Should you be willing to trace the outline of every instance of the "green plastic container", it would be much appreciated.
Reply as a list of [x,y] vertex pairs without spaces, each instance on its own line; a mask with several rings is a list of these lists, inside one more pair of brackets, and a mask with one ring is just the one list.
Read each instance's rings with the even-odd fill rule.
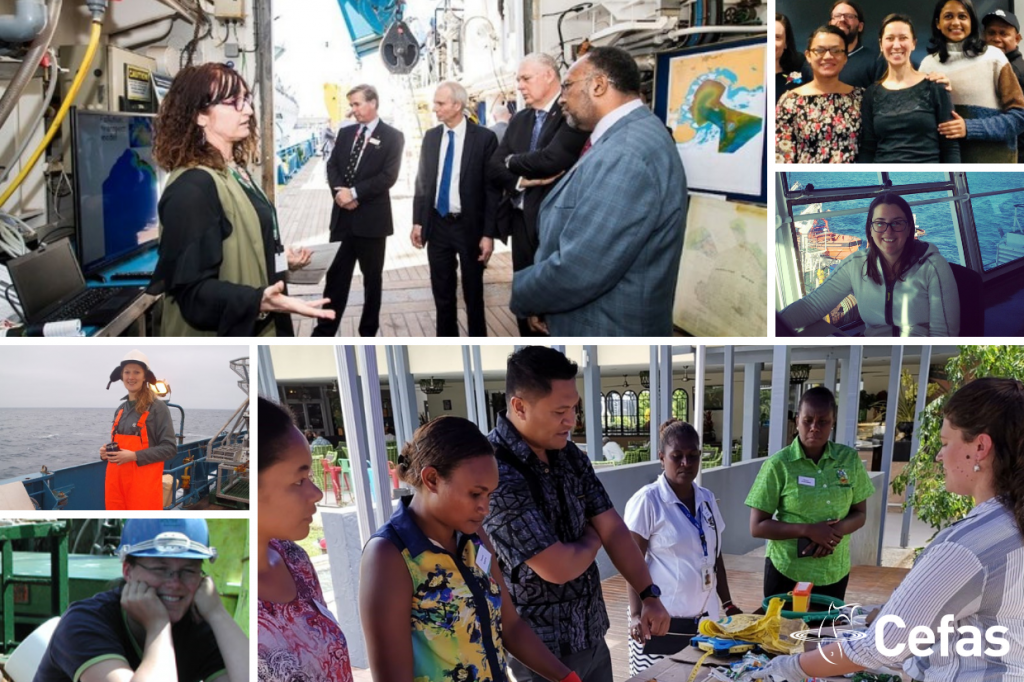
[[[816,604],[825,607],[825,611],[803,612],[793,611],[784,609],[781,613],[781,617],[789,619],[800,619],[807,623],[824,620],[830,617],[829,607],[837,609],[846,605],[844,601],[834,597],[812,593],[809,598],[811,604]],[[781,599],[788,605],[792,606],[792,596],[788,594],[776,594],[764,599],[763,607],[766,611],[771,600],[776,598]],[[834,609],[831,613],[835,613]]]

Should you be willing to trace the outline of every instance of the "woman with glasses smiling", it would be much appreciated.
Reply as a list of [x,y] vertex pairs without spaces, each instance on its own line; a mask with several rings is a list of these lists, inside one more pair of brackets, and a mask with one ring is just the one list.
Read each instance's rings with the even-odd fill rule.
[[821,26],[811,34],[805,54],[814,76],[812,81],[785,94],[777,103],[776,120],[776,137],[777,163],[853,163],[857,157],[861,118],[862,88],[856,88],[840,81],[839,75],[847,61],[847,35],[836,26]]
[[170,173],[159,203],[161,232],[158,261],[148,293],[165,294],[160,336],[292,336],[290,313],[317,318],[334,318],[334,311],[321,309],[327,300],[308,302],[286,295],[284,280],[286,270],[304,267],[312,257],[306,249],[294,252],[283,247],[275,209],[247,167],[255,161],[258,142],[251,94],[242,76],[224,64],[210,63],[184,69],[176,76],[157,117],[153,157]]
[[811,293],[787,307],[781,314],[785,321],[795,328],[802,328],[825,317],[851,293],[855,296],[867,336],[958,336],[960,323],[959,294],[950,266],[935,246],[915,239],[913,213],[908,203],[897,194],[886,193],[874,198],[867,212],[866,239],[869,248],[857,251],[845,259],[835,272]]
[[168,682],[198,682],[202,680],[225,680],[229,682],[249,682],[248,639],[223,605],[213,580],[202,573],[203,560],[215,561],[218,552],[210,546],[206,521],[199,519],[164,519],[130,519],[125,522],[118,553],[123,563],[123,583],[118,587],[72,604],[62,616],[35,675],[36,682],[112,682],[131,679],[157,679]]

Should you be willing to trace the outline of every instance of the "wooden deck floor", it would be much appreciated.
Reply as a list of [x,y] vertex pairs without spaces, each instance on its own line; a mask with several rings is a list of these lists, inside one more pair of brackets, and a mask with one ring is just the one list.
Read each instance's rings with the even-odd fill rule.
[[[392,199],[395,233],[388,241],[383,279],[383,293],[379,336],[421,337],[434,336],[436,332],[436,313],[431,291],[426,251],[413,248],[409,238],[412,222],[412,177],[416,162],[407,154],[398,183],[392,190]],[[288,184],[278,189],[277,204],[283,240],[286,245],[307,245],[328,242],[332,201],[325,176],[324,159],[317,157],[306,164]],[[507,246],[496,241],[495,251],[485,271],[485,304],[488,335],[504,337],[518,336],[516,321],[508,309],[512,278],[511,253]],[[344,337],[355,337],[363,303],[362,278],[357,269],[338,335]],[[317,286],[292,286],[291,293],[308,298],[322,297],[323,282]],[[314,324],[311,320],[295,317],[294,322],[296,336],[310,336]],[[465,308],[460,289],[458,314],[461,334],[467,335]]]
[[[626,617],[628,606],[627,586],[622,576],[615,576],[602,581],[602,587],[611,626],[605,638],[611,652],[614,680],[620,682],[628,679],[628,634]],[[750,613],[760,607],[763,597],[763,575],[764,559],[760,557],[725,555],[727,576],[734,603],[746,613]],[[856,566],[852,569],[846,597],[846,603],[875,604],[884,603],[909,571],[908,569]]]

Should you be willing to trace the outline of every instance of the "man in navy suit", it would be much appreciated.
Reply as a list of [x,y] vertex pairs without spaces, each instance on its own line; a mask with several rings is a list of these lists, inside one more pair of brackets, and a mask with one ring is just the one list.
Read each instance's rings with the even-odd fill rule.
[[459,269],[466,306],[469,336],[487,336],[483,291],[483,270],[493,250],[499,190],[486,179],[486,166],[499,144],[493,132],[468,120],[464,114],[468,104],[468,94],[460,84],[446,80],[435,91],[433,110],[441,125],[430,129],[424,136],[415,186],[411,240],[415,247],[422,248],[426,245],[433,293],[437,312],[437,336],[459,336],[456,290]]
[[313,331],[313,336],[336,336],[347,301],[355,266],[357,261],[363,276],[364,304],[358,330],[361,337],[377,336],[379,325],[386,240],[394,231],[389,190],[398,179],[405,139],[401,132],[380,120],[377,112],[379,101],[376,89],[369,85],[358,85],[346,94],[356,123],[340,130],[327,166],[327,176],[334,200],[330,226],[330,241],[341,243],[337,254],[326,275],[325,296],[331,300],[326,307],[336,311],[334,320],[322,320]]
[[[543,53],[533,53],[526,56],[518,67],[517,86],[526,106],[512,117],[505,135],[488,167],[492,180],[502,188],[504,195],[499,206],[498,223],[499,236],[511,235],[513,271],[518,271],[533,264],[539,241],[537,229],[539,206],[555,184],[545,181],[568,171],[577,161],[589,134],[570,127],[566,121],[559,103],[560,85],[557,64],[551,56]],[[518,318],[520,336],[540,336],[544,334],[531,326],[525,318]]]
[[592,132],[578,163],[564,175],[540,206],[539,245],[533,265],[515,273],[510,307],[517,316],[544,315],[552,336],[672,336],[672,310],[683,242],[687,190],[683,169],[676,147],[664,125],[639,99],[640,75],[634,58],[621,48],[601,47],[592,49],[571,66],[562,85],[561,103],[570,126]]

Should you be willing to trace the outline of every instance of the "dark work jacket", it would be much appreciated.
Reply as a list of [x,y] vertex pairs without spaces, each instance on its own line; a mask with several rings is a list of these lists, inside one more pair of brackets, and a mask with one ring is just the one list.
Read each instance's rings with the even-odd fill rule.
[[[404,135],[381,120],[364,142],[364,149],[352,183],[357,195],[358,207],[353,210],[342,209],[335,203],[332,210],[330,226],[330,241],[339,241],[348,236],[373,238],[390,236],[394,232],[389,189],[396,183],[399,174],[404,146]],[[333,151],[327,164],[327,174],[332,200],[338,188],[345,186],[344,178],[356,137],[361,125],[349,125],[339,131]],[[377,140],[380,144],[373,144],[370,140]]]
[[[529,152],[535,117],[534,108],[526,108],[517,112],[510,121],[504,137],[488,166],[489,177],[503,191],[498,216],[499,235],[504,241],[509,233],[508,211],[513,210],[512,203],[518,178],[541,179],[552,177],[569,170],[577,161],[590,134],[571,127],[565,119],[560,105],[556,102],[549,111],[538,140],[537,150]],[[535,238],[540,204],[556,183],[527,188],[523,196],[524,223]],[[511,154],[509,165],[506,169],[506,160]]]
[[[468,120],[467,127],[461,158],[459,192],[463,224],[471,229],[466,236],[478,242],[482,236],[496,238],[496,216],[499,193],[496,187],[486,180],[486,166],[498,145],[495,133]],[[415,186],[413,210],[413,222],[423,227],[423,242],[428,241],[438,184],[438,167],[442,134],[446,127],[442,124],[428,130],[424,136]]]

